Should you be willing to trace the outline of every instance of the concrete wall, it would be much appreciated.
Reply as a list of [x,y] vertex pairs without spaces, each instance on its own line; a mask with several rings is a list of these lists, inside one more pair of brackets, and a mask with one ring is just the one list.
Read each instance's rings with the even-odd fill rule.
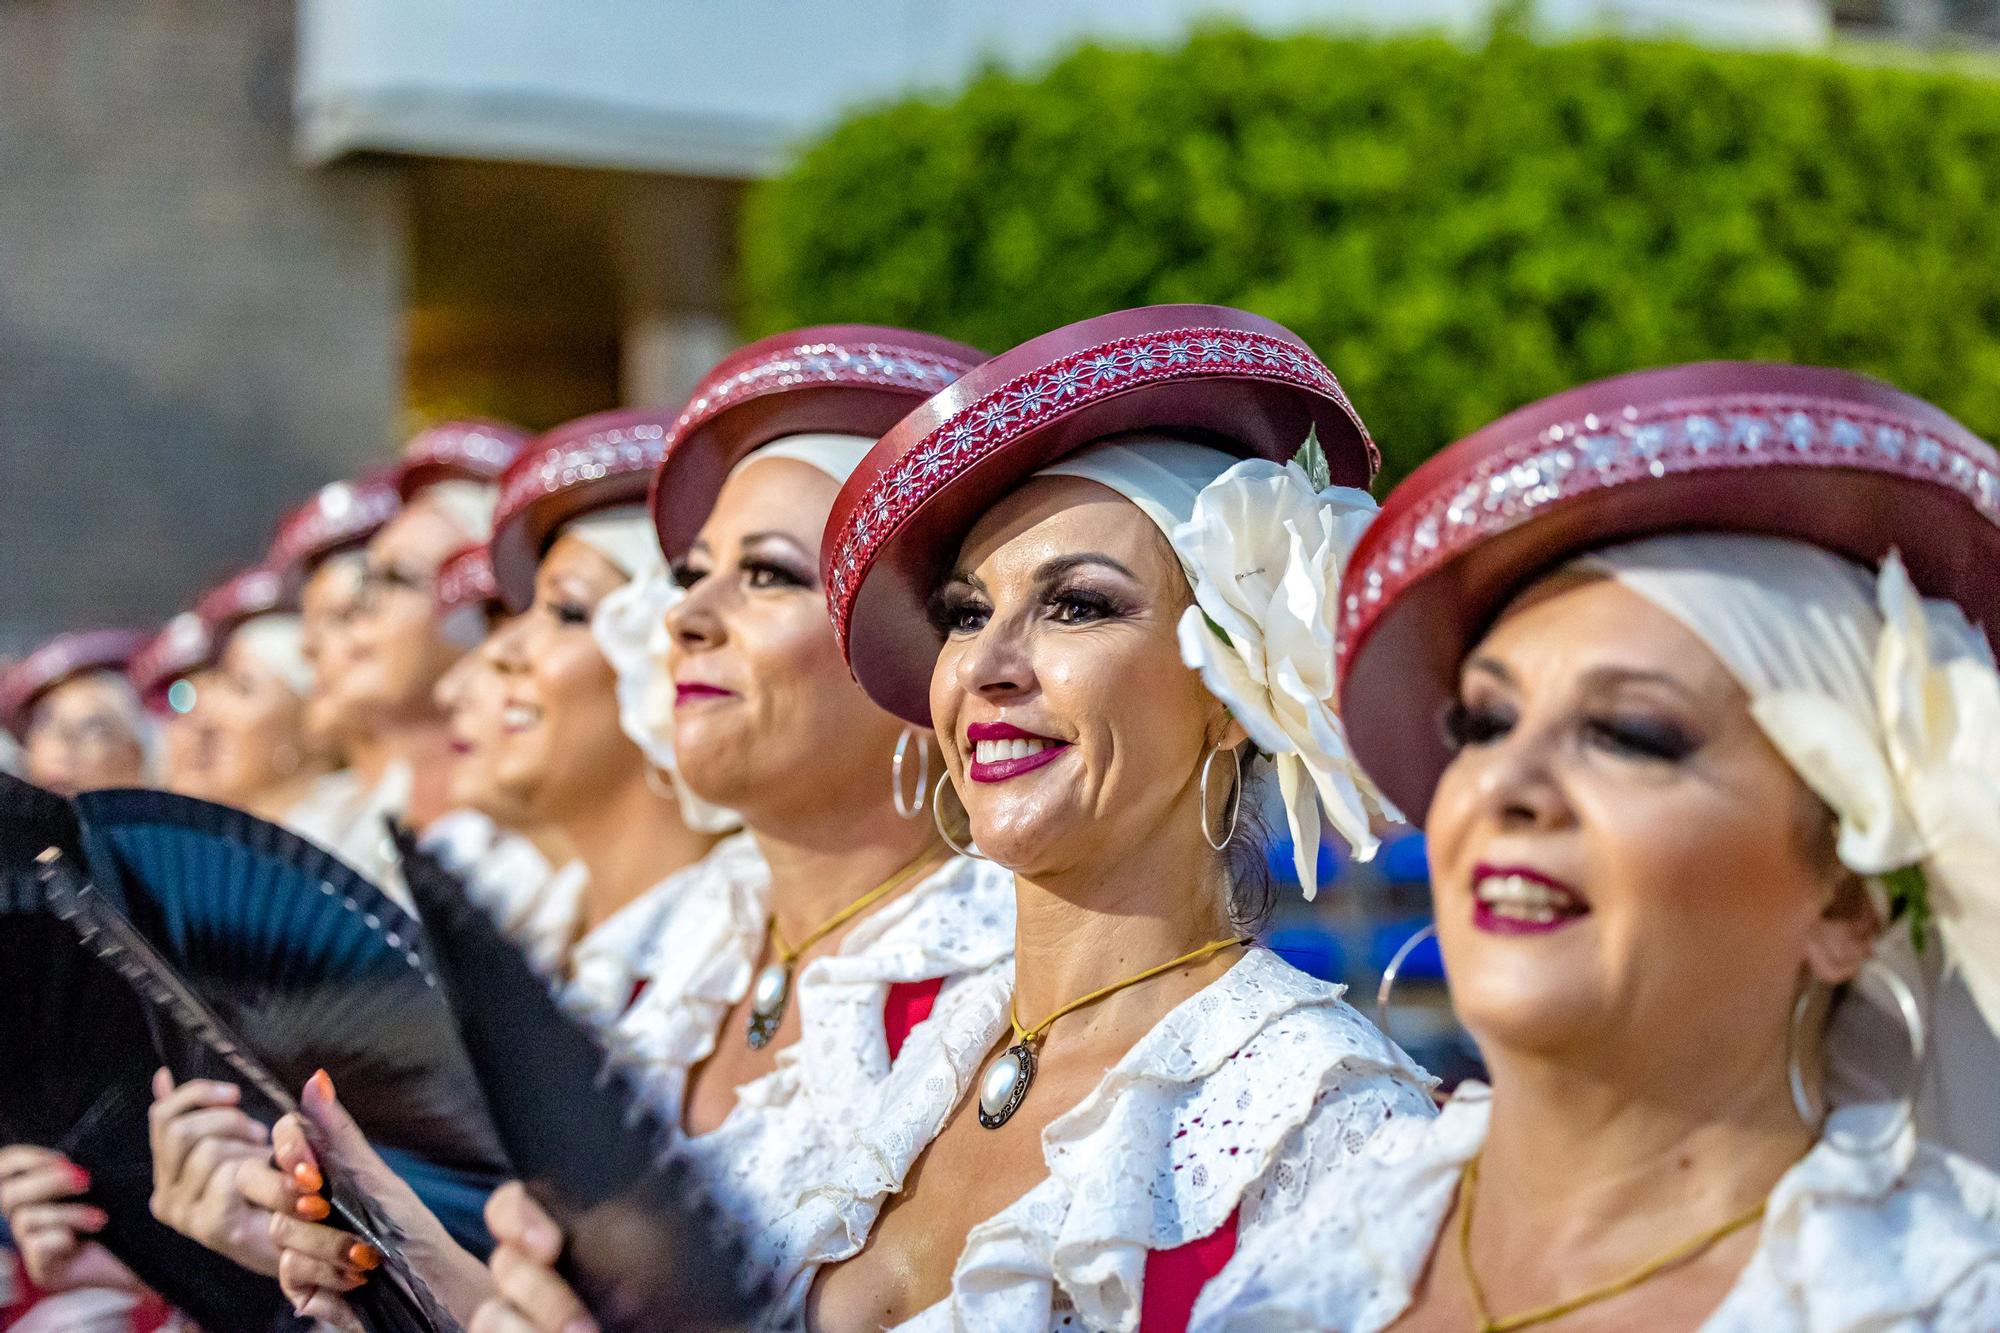
[[292,0],[0,0],[0,652],[69,624],[161,621],[217,575],[261,553],[278,509],[389,446],[400,392],[403,241],[402,166],[358,161],[312,171],[291,158]]

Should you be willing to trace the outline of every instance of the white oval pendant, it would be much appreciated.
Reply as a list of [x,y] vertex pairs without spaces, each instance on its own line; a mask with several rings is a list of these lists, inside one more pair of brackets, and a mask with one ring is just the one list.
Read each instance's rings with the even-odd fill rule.
[[979,1119],[982,1126],[989,1129],[997,1128],[1007,1122],[1019,1107],[1034,1076],[1035,1060],[1032,1048],[1023,1042],[1011,1047],[988,1065],[981,1077],[979,1095]]
[[789,990],[789,969],[782,964],[771,964],[759,972],[753,985],[752,1000],[754,1010],[760,1014],[768,1015],[782,1010]]

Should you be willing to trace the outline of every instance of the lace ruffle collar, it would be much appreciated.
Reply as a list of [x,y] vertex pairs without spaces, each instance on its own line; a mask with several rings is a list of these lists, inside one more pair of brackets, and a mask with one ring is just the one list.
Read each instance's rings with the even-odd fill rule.
[[[1050,1175],[1014,1204],[972,1230],[954,1272],[950,1323],[972,1329],[1042,1327],[1058,1287],[1091,1327],[1135,1327],[1147,1251],[1170,1249],[1209,1234],[1225,1222],[1342,1072],[1394,1074],[1408,1081],[1411,1109],[1421,1115],[1423,1075],[1340,999],[1343,988],[1311,979],[1264,949],[1253,949],[1223,976],[1170,1011],[1105,1076],[1085,1100],[1047,1125],[1042,1144]],[[810,1192],[788,1224],[788,1251],[805,1267],[790,1284],[794,1302],[802,1302],[813,1266],[849,1257],[861,1248],[881,1206],[969,1090],[985,1057],[1004,1030],[1013,972],[1003,965],[967,985],[920,1045],[914,1036],[883,1089],[878,1116],[858,1131],[829,1184]],[[928,1329],[931,1311],[914,1322]]]
[[[1859,1333],[1863,1330],[1911,1327],[1965,1333],[2000,1324],[2000,1177],[1962,1158],[1919,1143],[1908,1129],[1886,1150],[1861,1157],[1821,1142],[1784,1175],[1773,1190],[1753,1256],[1723,1302],[1702,1326],[1704,1333]],[[1467,1082],[1433,1122],[1395,1125],[1374,1140],[1355,1170],[1322,1180],[1290,1234],[1267,1237],[1257,1252],[1244,1251],[1204,1293],[1190,1325],[1191,1333],[1335,1327],[1357,1333],[1385,1328],[1405,1310],[1444,1225],[1464,1165],[1481,1149],[1487,1132],[1492,1090]],[[1877,1138],[1894,1108],[1873,1103],[1836,1110],[1829,1128],[1847,1139]],[[1984,1281],[1989,1294],[1979,1300],[1981,1324],[1932,1320],[1967,1285]]]

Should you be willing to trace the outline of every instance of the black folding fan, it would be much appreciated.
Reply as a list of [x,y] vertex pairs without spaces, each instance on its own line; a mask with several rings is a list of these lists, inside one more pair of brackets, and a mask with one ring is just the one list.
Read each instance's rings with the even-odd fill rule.
[[0,1142],[32,1144],[60,1151],[90,1174],[91,1186],[81,1199],[103,1209],[110,1220],[96,1238],[166,1300],[212,1333],[302,1328],[274,1281],[252,1273],[157,1222],[149,1211],[152,1178],[147,1119],[150,1076],[158,1061],[145,1010],[126,982],[83,946],[69,927],[48,912],[34,858],[50,846],[75,853],[78,829],[67,801],[0,774]]
[[[510,1175],[448,1009],[420,952],[419,928],[404,912],[337,858],[308,842],[235,809],[158,792],[112,791],[79,796],[81,866],[66,858],[44,874],[50,903],[164,1020],[154,1024],[160,1054],[178,1079],[216,1076],[243,1086],[246,1110],[266,1120],[295,1108],[291,1094],[319,1067],[331,1072],[344,1105],[455,1238],[480,1255],[490,1245],[479,1212],[487,1193]],[[386,1281],[372,1281],[349,1298],[370,1326],[384,1331],[451,1327],[420,1279],[400,1258],[397,1234],[370,1201],[329,1171],[328,1194],[337,1221],[384,1250]]]
[[686,1164],[669,1153],[676,1131],[660,1122],[631,1078],[608,1057],[590,1029],[564,1013],[546,983],[522,953],[467,896],[459,879],[399,832],[405,879],[426,929],[426,941],[504,1145],[525,1185],[568,1237],[560,1269],[608,1333],[737,1327],[761,1302],[761,1294],[745,1291],[737,1278],[744,1268],[742,1245],[721,1234],[722,1222]]

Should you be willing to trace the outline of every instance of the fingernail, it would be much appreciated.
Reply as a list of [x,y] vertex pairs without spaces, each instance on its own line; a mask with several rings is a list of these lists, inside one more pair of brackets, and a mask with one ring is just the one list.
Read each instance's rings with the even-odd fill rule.
[[330,1214],[330,1206],[325,1199],[316,1195],[307,1195],[298,1199],[294,1206],[295,1212],[302,1218],[310,1222],[321,1222]]
[[91,1185],[91,1177],[89,1172],[83,1168],[72,1164],[71,1170],[75,1186],[79,1191],[87,1191]]
[[589,1319],[580,1316],[570,1320],[562,1326],[562,1333],[596,1333],[596,1325]]
[[331,1102],[336,1097],[333,1082],[325,1069],[320,1067],[310,1078],[307,1085],[322,1101]]
[[349,1262],[357,1269],[364,1273],[372,1271],[382,1264],[382,1256],[373,1246],[363,1242],[355,1242],[348,1251]]
[[299,1188],[310,1194],[317,1194],[323,1187],[324,1183],[322,1175],[315,1165],[309,1162],[301,1162],[292,1168],[292,1178]]

